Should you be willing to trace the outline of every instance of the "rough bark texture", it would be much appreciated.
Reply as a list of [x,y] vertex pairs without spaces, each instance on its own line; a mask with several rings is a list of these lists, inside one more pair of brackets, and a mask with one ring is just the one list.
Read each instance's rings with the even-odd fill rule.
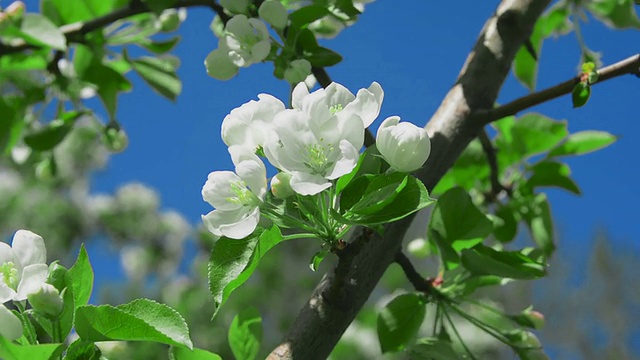
[[[432,151],[427,164],[416,174],[423,182],[430,191],[459,156],[464,149],[483,127],[484,120],[476,115],[477,111],[491,109],[507,75],[516,52],[529,36],[537,19],[549,4],[551,0],[506,0],[501,2],[493,16],[487,21],[455,84],[446,96],[438,109],[426,126],[431,139]],[[362,232],[355,241],[364,242],[359,252],[347,261],[348,266],[344,266],[345,260],[341,259],[336,269],[325,276],[299,314],[282,343],[270,354],[269,359],[326,359],[368,298],[386,269],[394,260],[395,254],[401,246],[401,241],[413,217],[409,217],[387,226],[383,237]]]

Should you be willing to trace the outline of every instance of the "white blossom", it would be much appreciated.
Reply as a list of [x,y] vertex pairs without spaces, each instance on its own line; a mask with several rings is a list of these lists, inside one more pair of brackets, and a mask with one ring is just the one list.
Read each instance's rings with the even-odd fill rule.
[[222,138],[227,146],[240,145],[254,152],[259,148],[263,146],[266,140],[276,136],[272,129],[272,122],[275,115],[285,109],[284,104],[276,98],[267,94],[258,94],[259,101],[252,100],[233,110],[225,117],[222,123]]
[[19,318],[2,304],[0,304],[0,335],[6,339],[10,341],[16,340],[21,337],[23,333],[23,329],[22,324]]
[[45,262],[46,260],[46,249],[42,237],[32,232],[25,230],[19,230],[14,235],[11,246],[5,243],[0,242],[0,303],[4,303],[11,300],[20,301],[27,299],[28,295],[38,291],[47,278],[48,274],[48,267]]
[[400,117],[396,116],[391,116],[384,120],[380,126],[377,133],[376,142],[377,148],[380,153],[390,165],[394,169],[399,171],[408,173],[416,170],[423,166],[427,159],[430,153],[430,141],[426,130],[407,122],[400,123]]
[[278,29],[284,29],[287,24],[288,16],[287,10],[285,8],[279,0],[265,0],[260,6],[258,10],[260,17],[275,28]]
[[217,236],[224,236],[235,239],[241,239],[251,234],[255,229],[260,219],[260,207],[266,194],[267,189],[266,168],[260,159],[250,150],[237,144],[228,148],[235,166],[235,173],[230,171],[218,171],[210,173],[202,191],[203,199],[216,209],[201,218],[211,233]]

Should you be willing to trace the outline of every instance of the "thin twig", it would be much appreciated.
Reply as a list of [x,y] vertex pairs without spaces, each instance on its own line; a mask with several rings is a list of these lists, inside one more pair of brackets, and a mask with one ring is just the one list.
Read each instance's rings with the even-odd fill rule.
[[[580,76],[576,76],[571,79],[551,87],[525,96],[503,105],[489,110],[479,110],[474,115],[485,125],[507,116],[514,115],[521,111],[548,101],[564,95],[570,94],[575,86],[580,80]],[[640,72],[640,54],[636,54],[621,61],[597,70],[598,76],[598,80],[595,84],[626,74],[634,74],[638,75]]]
[[493,145],[487,134],[486,129],[483,128],[479,133],[478,136],[484,152],[487,158],[488,163],[490,168],[490,172],[491,194],[490,193],[491,200],[496,199],[501,192],[505,191],[510,194],[512,192],[508,188],[503,185],[499,180],[499,171],[497,158],[496,154],[496,150]]
[[[68,42],[81,42],[86,34],[98,29],[102,28],[116,21],[140,14],[153,11],[140,1],[135,1],[124,7],[115,10],[109,13],[91,20],[64,25],[59,28],[60,32],[66,37]],[[225,23],[229,17],[223,12],[223,8],[213,0],[179,0],[168,8],[175,8],[204,6],[208,7],[215,11]],[[16,39],[10,44],[0,44],[0,56],[20,52],[29,49],[37,48],[39,47],[28,43],[21,39]]]
[[400,250],[396,254],[395,258],[395,262],[400,265],[407,278],[411,283],[415,290],[429,294],[432,290],[430,281],[419,274],[413,265],[408,257]]

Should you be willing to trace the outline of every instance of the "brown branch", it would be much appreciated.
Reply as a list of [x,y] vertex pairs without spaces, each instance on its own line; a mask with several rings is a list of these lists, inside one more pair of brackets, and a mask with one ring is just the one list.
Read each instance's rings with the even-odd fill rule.
[[[551,0],[503,0],[485,25],[457,80],[426,127],[431,139],[431,154],[425,166],[415,174],[431,190],[456,160],[471,140],[475,138],[484,124],[471,114],[481,109],[491,108],[506,77],[516,53],[529,36],[537,19],[549,4]],[[269,359],[326,359],[368,298],[388,266],[395,260],[395,255],[401,247],[401,240],[414,217],[410,216],[385,227],[383,236],[376,235],[361,250],[353,260],[348,273],[342,281],[349,287],[348,303],[343,303],[338,307],[325,300],[325,296],[331,293],[332,283],[336,281],[332,271],[323,278],[292,324],[282,343],[270,354]]]
[[[570,93],[572,92],[573,88],[580,80],[580,75],[559,84],[548,88],[525,96],[491,110],[480,110],[475,115],[486,124],[502,118],[516,114],[521,111]],[[636,54],[621,61],[597,70],[598,76],[598,80],[594,85],[622,75],[631,74],[640,75],[640,54]]]
[[505,192],[510,193],[510,189],[506,188],[499,180],[499,171],[497,158],[496,154],[496,150],[493,145],[485,129],[483,127],[477,136],[482,146],[484,152],[487,158],[490,170],[490,176],[491,192],[489,195],[492,201],[495,200],[502,191],[507,191]]
[[407,278],[411,283],[416,291],[423,292],[429,294],[431,291],[431,282],[418,273],[408,257],[400,250],[396,254],[394,261],[399,265],[400,265],[404,273]]
[[[116,21],[121,20],[136,15],[149,12],[151,11],[145,4],[139,1],[132,1],[129,5],[115,10],[112,12],[91,20],[64,25],[59,28],[62,34],[66,37],[68,42],[80,42],[86,34],[98,29],[102,28]],[[213,0],[179,0],[169,8],[176,8],[202,6],[208,7],[215,11],[221,18],[224,21],[228,20],[228,16],[223,11],[222,7]],[[28,49],[38,48],[39,47],[27,43],[21,39],[17,39],[10,44],[0,44],[0,56],[24,51]]]

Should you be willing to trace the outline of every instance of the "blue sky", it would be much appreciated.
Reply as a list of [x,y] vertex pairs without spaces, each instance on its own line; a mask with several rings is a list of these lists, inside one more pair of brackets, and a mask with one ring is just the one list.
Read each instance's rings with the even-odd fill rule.
[[[223,82],[207,77],[202,60],[218,43],[207,27],[213,15],[209,9],[189,9],[189,18],[179,32],[184,37],[174,52],[182,61],[179,74],[185,88],[175,104],[158,97],[133,74],[134,92],[120,96],[118,119],[129,134],[130,144],[126,151],[113,157],[105,170],[94,176],[94,191],[111,192],[125,182],[142,181],[160,192],[164,207],[179,210],[195,223],[211,208],[201,200],[200,189],[210,171],[232,168],[230,159],[220,138],[220,122],[229,111],[263,92],[272,94],[287,102],[289,85],[272,77],[272,64],[260,64],[241,70],[237,78]],[[345,56],[343,62],[327,70],[334,81],[342,83],[354,92],[377,80],[386,92],[380,116],[374,128],[388,115],[400,115],[403,120],[424,125],[454,81],[485,20],[494,10],[494,2],[465,1],[432,3],[421,1],[404,1],[401,9],[391,1],[380,0],[369,5],[357,24],[324,44]],[[532,109],[555,119],[568,119],[570,132],[592,129],[604,130],[620,136],[620,140],[606,150],[569,160],[574,176],[585,195],[578,197],[558,191],[550,191],[553,212],[563,241],[587,244],[595,227],[606,226],[615,239],[639,247],[633,199],[640,199],[640,191],[633,180],[640,175],[634,154],[638,154],[635,145],[640,141],[637,108],[638,79],[627,76],[596,85],[587,107],[573,110],[568,96]],[[557,39],[549,39],[543,45],[538,83],[539,88],[553,85],[574,75],[578,66],[579,50],[575,37],[571,34]],[[602,60],[608,64],[635,54],[629,45],[639,40],[637,31],[612,31],[592,19],[583,28],[585,40],[592,49],[603,52]],[[511,77],[505,84],[498,101],[503,103],[526,94],[527,90]]]

